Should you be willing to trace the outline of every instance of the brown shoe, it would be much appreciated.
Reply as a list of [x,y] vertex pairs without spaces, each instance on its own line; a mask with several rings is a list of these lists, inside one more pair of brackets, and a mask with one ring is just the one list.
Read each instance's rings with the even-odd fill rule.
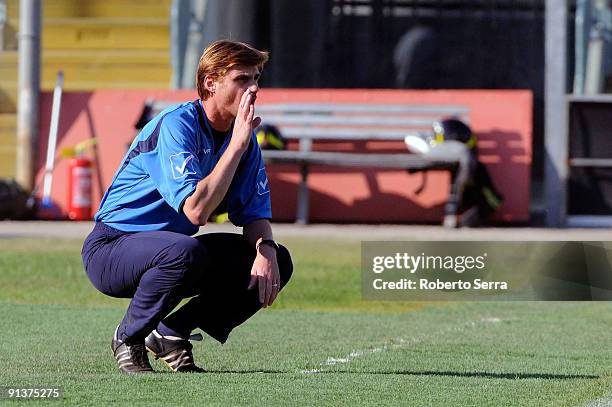
[[143,373],[150,373],[154,371],[150,365],[144,343],[140,343],[129,345],[118,339],[117,330],[118,332],[118,326],[113,337],[111,348],[114,356],[118,364],[120,371],[130,374]]
[[[148,351],[152,353],[156,359],[160,359],[174,372],[205,372],[205,370],[195,365],[194,358],[192,352],[193,345],[187,339],[171,336],[163,336],[155,329],[150,335],[145,338],[145,345]],[[202,335],[194,335],[189,338],[195,340],[202,340]]]

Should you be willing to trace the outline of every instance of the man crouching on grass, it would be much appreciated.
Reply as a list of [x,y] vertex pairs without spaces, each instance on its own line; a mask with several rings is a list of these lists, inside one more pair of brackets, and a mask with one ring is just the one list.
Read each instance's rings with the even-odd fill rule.
[[[231,331],[263,307],[271,305],[292,274],[292,263],[288,250],[274,242],[270,224],[271,208],[269,188],[261,152],[253,130],[262,121],[253,115],[259,77],[269,54],[242,43],[218,40],[204,51],[198,66],[196,80],[199,99],[168,108],[149,122],[132,143],[103,198],[95,218],[95,227],[84,243],[82,255],[88,277],[98,290],[109,296],[132,299],[124,317],[116,329],[112,341],[112,350],[120,370],[126,373],[152,372],[146,350],[163,361],[175,372],[202,372],[194,362],[190,340],[202,335],[190,335],[197,327],[224,344]],[[243,234],[213,233],[192,237],[214,211],[226,208],[233,224],[243,227]],[[171,314],[172,310],[186,297],[194,297]]]

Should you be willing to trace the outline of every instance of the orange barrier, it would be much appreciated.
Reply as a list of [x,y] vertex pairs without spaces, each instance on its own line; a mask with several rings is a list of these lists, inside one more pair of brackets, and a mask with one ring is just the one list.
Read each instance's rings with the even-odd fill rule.
[[[532,93],[526,90],[473,90],[415,91],[411,90],[263,89],[258,96],[257,104],[287,102],[386,103],[464,105],[470,109],[470,125],[477,135],[481,161],[485,163],[496,185],[505,198],[504,203],[495,216],[495,220],[505,222],[526,222],[529,218],[530,188],[530,174],[532,158]],[[311,222],[419,223],[441,221],[448,190],[448,175],[440,170],[428,173],[426,188],[419,194],[414,193],[422,181],[422,173],[409,174],[405,172],[374,169],[354,169],[312,166],[309,177]],[[134,125],[147,98],[181,102],[198,98],[194,91],[134,90],[100,90],[92,92],[64,92],[58,139],[58,151],[91,137],[97,138],[96,174],[93,187],[93,201],[96,206],[110,183],[129,144],[135,135]],[[268,170],[272,194],[274,221],[294,221],[299,177],[298,169],[289,165],[269,165]],[[52,93],[43,93],[41,100],[40,136],[37,167],[37,181],[42,178],[50,117]],[[59,162],[55,169],[52,198],[60,211],[60,216],[66,216],[67,196],[67,162]],[[358,149],[405,149],[401,143],[368,142],[359,144]],[[355,148],[344,143],[326,143],[314,146],[319,149],[342,150]]]

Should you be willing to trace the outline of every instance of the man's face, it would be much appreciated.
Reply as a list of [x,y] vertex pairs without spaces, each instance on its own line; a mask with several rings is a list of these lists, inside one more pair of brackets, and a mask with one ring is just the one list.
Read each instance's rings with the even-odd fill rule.
[[255,67],[238,66],[228,71],[226,75],[216,82],[216,89],[214,97],[217,101],[219,108],[226,113],[236,117],[240,101],[243,94],[248,88],[255,96],[259,89],[258,82],[260,75],[259,69]]

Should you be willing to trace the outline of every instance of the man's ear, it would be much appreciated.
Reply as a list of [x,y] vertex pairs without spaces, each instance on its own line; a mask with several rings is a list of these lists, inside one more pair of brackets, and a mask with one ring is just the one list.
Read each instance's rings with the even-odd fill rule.
[[214,93],[216,89],[216,83],[214,78],[209,75],[208,74],[205,78],[205,87],[209,92]]

